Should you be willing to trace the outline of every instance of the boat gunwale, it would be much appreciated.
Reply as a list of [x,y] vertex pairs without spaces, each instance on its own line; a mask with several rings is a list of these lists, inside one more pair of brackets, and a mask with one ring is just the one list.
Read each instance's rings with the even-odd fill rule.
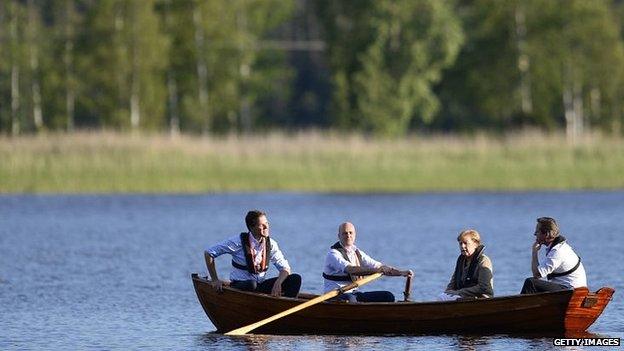
[[[483,298],[465,299],[446,301],[405,301],[383,302],[350,303],[342,301],[325,301],[318,304],[345,306],[378,306],[382,307],[397,306],[408,306],[417,305],[421,306],[428,305],[450,305],[475,303],[494,302],[520,298],[558,295],[573,294],[575,290],[571,289],[551,292],[543,292],[531,294],[523,294],[496,296],[488,298]],[[267,294],[245,291],[229,287],[230,286],[223,286],[223,289],[235,293],[263,298],[269,300],[289,302],[297,302],[302,303],[321,295],[311,294],[315,296],[309,299],[296,297],[296,298],[280,296],[278,297]],[[206,278],[193,275],[192,279],[212,288]],[[592,293],[587,287],[578,289],[587,289],[588,293]]]

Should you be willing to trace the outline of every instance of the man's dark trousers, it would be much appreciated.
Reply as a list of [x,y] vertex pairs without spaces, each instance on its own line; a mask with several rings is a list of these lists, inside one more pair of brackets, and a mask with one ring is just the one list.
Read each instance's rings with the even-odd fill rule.
[[550,282],[537,278],[527,278],[525,281],[520,294],[529,294],[543,292],[548,292],[565,290],[570,289],[563,285]]
[[[253,291],[267,294],[271,294],[273,286],[278,277],[267,279],[260,283],[253,280],[237,281],[232,281],[230,286],[237,289],[247,291]],[[298,274],[290,274],[282,283],[282,294],[287,297],[295,297],[298,295],[301,285],[301,276]]]

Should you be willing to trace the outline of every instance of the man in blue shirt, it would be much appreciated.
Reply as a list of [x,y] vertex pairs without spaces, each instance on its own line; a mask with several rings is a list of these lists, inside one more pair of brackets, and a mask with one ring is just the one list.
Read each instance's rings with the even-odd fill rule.
[[[242,290],[259,292],[278,296],[297,297],[301,284],[301,277],[297,274],[291,274],[291,269],[276,241],[269,237],[269,223],[264,212],[257,210],[252,210],[247,213],[245,220],[249,232],[245,232],[227,239],[207,249],[204,254],[208,270],[213,286],[220,291],[225,282],[218,279],[214,258],[224,254],[231,254],[233,269],[230,274],[231,287]],[[280,271],[278,277],[265,279],[269,261]]]

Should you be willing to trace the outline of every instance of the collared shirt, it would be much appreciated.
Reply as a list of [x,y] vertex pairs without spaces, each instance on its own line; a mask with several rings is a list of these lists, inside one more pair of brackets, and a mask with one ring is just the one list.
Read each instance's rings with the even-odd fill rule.
[[[236,263],[246,266],[246,260],[243,245],[240,239],[240,235],[236,235],[225,240],[205,250],[211,257],[215,258],[224,254],[230,254]],[[291,270],[288,263],[275,240],[271,239],[271,249],[268,260],[279,270]],[[253,280],[259,283],[264,281],[267,271],[256,274],[252,274],[246,270],[240,269],[233,266],[230,275],[230,280],[235,281]],[[254,238],[253,235],[249,234],[251,246],[256,252],[254,264],[261,264],[262,256],[263,245]]]
[[[357,258],[355,251],[357,249],[354,245],[350,250],[347,250],[347,256],[350,261],[345,260],[341,253],[337,250],[331,248],[326,257],[323,272],[328,275],[343,275],[347,274],[345,270],[348,266],[356,266]],[[360,250],[361,257],[360,266],[364,268],[378,268],[382,266],[382,263],[375,260],[369,256],[364,251]],[[327,292],[351,284],[347,281],[335,281],[324,279],[324,291]],[[357,289],[353,289],[348,292],[353,292]]]
[[[549,250],[546,247],[546,256],[540,260],[537,268],[542,278],[546,278],[549,273],[563,273],[573,268],[578,262],[579,258],[569,244],[565,241],[556,245]],[[548,281],[563,285],[569,288],[587,287],[586,274],[583,264],[581,262],[579,266],[574,272],[567,275],[556,277]]]

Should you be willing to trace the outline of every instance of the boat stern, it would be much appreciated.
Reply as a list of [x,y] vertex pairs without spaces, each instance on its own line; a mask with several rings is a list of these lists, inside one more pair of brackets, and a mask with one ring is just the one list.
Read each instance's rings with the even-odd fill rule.
[[615,290],[609,287],[603,287],[592,294],[586,287],[575,289],[567,307],[565,321],[565,331],[580,332],[587,330],[601,314],[610,301]]

